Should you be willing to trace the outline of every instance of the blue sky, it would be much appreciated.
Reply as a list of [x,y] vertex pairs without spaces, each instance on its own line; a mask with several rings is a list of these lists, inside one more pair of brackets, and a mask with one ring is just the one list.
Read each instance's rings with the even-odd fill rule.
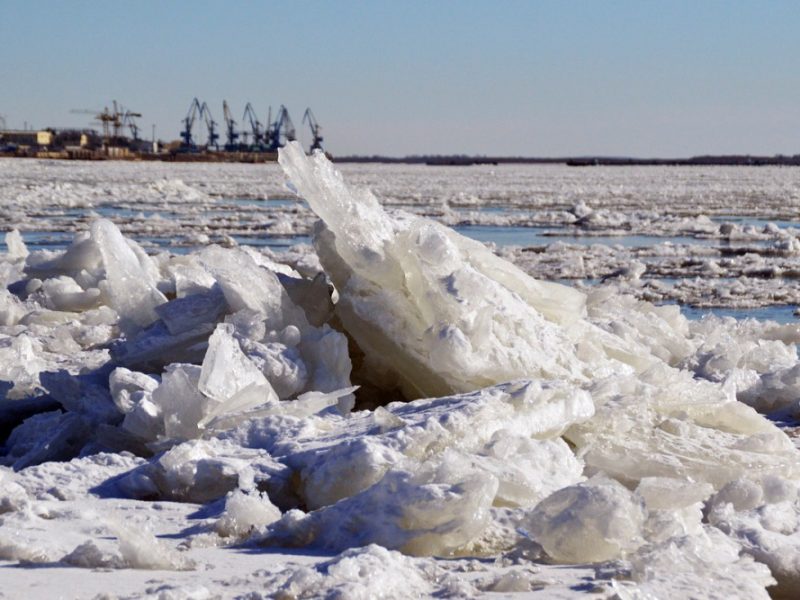
[[222,99],[228,99],[238,120],[248,100],[264,122],[269,105],[286,104],[299,128],[305,106],[311,106],[323,127],[327,149],[336,154],[452,153],[544,156],[593,154],[647,156],[682,156],[705,153],[800,153],[800,1],[563,1],[243,2],[0,0],[0,111],[10,126],[87,125],[90,117],[69,113],[70,108],[101,108],[114,99],[144,114],[141,125],[149,137],[151,123],[161,139],[176,139],[192,97],[207,101],[216,120],[222,121]]

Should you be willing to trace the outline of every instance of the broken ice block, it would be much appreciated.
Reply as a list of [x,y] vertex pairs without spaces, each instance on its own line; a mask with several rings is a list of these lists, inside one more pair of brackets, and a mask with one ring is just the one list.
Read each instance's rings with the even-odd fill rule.
[[534,280],[509,263],[493,255],[486,247],[430,220],[405,215],[390,217],[367,191],[351,191],[322,154],[308,159],[298,145],[289,144],[281,151],[280,162],[289,177],[326,226],[315,231],[314,241],[323,266],[341,295],[335,313],[364,352],[372,372],[395,372],[406,397],[425,397],[465,391],[520,377],[535,376],[576,380],[583,376],[572,343],[561,326],[585,316],[584,295],[571,288]]
[[134,332],[150,324],[158,318],[155,308],[167,300],[157,288],[153,279],[152,266],[148,267],[149,259],[143,251],[134,251],[135,243],[125,239],[117,227],[109,221],[100,219],[91,224],[91,237],[99,248],[106,279],[103,287],[109,297],[111,305],[120,316],[120,326],[123,331]]
[[14,259],[23,259],[28,256],[29,252],[18,229],[13,229],[5,234],[5,242],[8,249],[7,253],[9,258]]
[[535,539],[554,560],[567,563],[600,562],[616,559],[637,548],[643,543],[642,530],[646,516],[646,511],[643,501],[614,480],[597,478],[583,483],[564,488],[554,493],[540,503],[527,517],[526,527]]
[[155,312],[164,322],[170,334],[177,335],[184,333],[197,327],[216,323],[225,310],[226,306],[224,295],[219,287],[215,286],[208,291],[184,296],[157,306]]
[[292,302],[275,273],[258,265],[248,253],[241,249],[225,249],[215,246],[204,249],[199,255],[203,264],[217,281],[232,312],[249,309],[263,315],[267,320],[268,329],[279,330],[290,324],[307,324],[303,310]]
[[[162,377],[162,381],[147,400],[155,406],[146,405],[147,414],[163,415],[164,432],[167,438],[188,439],[199,437],[204,429],[217,418],[238,414],[259,406],[279,401],[277,395],[257,365],[244,354],[238,341],[232,334],[232,325],[220,324],[210,338],[202,366],[176,363],[169,365]],[[154,429],[149,437],[154,440],[161,432]]]
[[262,538],[265,543],[319,548],[338,552],[348,548],[375,543],[391,549],[396,548],[413,555],[448,555],[478,536],[488,523],[490,503],[497,490],[497,480],[489,474],[471,473],[451,482],[441,482],[432,471],[411,475],[404,472],[394,471],[387,474],[381,481],[364,491],[335,504],[304,515],[298,511],[290,511],[268,528]]
[[232,398],[250,386],[254,386],[263,390],[264,397],[261,403],[277,401],[277,397],[263,374],[253,362],[242,352],[240,344],[233,336],[233,326],[222,324],[217,327],[209,340],[209,346],[203,362],[202,369],[198,383],[198,390],[218,403],[222,403]]

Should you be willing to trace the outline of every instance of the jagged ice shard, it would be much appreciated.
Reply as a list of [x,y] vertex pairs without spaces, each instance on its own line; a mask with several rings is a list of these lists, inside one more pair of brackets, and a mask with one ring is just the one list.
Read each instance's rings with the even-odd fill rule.
[[571,355],[571,344],[563,327],[585,315],[584,295],[567,287],[533,280],[511,264],[493,255],[482,245],[432,221],[405,215],[390,218],[368,190],[350,191],[324,155],[307,159],[298,145],[290,145],[282,150],[279,161],[294,185],[323,222],[313,238],[322,264],[339,292],[338,314],[348,332],[356,339],[374,373],[392,372],[407,397],[428,397],[473,389],[522,376],[579,380],[586,375]]

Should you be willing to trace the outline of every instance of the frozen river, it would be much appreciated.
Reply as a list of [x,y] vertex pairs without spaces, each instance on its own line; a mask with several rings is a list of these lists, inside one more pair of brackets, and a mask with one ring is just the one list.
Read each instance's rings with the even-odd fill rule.
[[[800,170],[774,167],[608,167],[574,168],[552,165],[441,167],[414,165],[341,165],[347,180],[371,188],[384,206],[431,217],[472,238],[487,243],[536,278],[573,283],[579,287],[611,285],[637,297],[655,302],[675,302],[698,310],[731,309],[725,314],[751,316],[773,315],[785,321],[800,302]],[[313,214],[285,186],[278,165],[47,162],[0,160],[0,212],[6,230],[16,227],[32,249],[62,249],[96,217],[109,218],[149,252],[185,253],[211,243],[249,245],[280,252],[292,248],[295,254],[309,250]],[[687,309],[691,317],[705,313]]]
[[800,591],[800,326],[794,313],[800,301],[800,169],[516,166],[457,167],[342,165],[340,176],[322,156],[311,158],[290,144],[277,165],[56,162],[0,159],[0,213],[4,228],[0,266],[0,597],[116,596],[122,598],[602,598],[606,599],[799,597]]

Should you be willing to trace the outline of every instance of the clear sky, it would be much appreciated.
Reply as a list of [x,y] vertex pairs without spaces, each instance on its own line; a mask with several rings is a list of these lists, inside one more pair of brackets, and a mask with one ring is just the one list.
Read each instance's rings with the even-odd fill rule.
[[208,102],[217,121],[222,121],[222,99],[228,100],[238,121],[248,100],[264,122],[270,105],[286,104],[298,127],[305,107],[310,105],[323,127],[326,148],[335,154],[380,154],[447,153],[546,156],[580,155],[683,156],[705,153],[800,153],[800,1],[675,0],[451,1],[338,1],[228,2],[139,0],[94,1],[0,0],[0,113],[12,127],[89,125],[90,116],[70,114],[70,108],[102,108],[113,99],[144,114],[141,125],[148,138],[155,123],[157,138],[177,140],[182,120],[194,95]]

